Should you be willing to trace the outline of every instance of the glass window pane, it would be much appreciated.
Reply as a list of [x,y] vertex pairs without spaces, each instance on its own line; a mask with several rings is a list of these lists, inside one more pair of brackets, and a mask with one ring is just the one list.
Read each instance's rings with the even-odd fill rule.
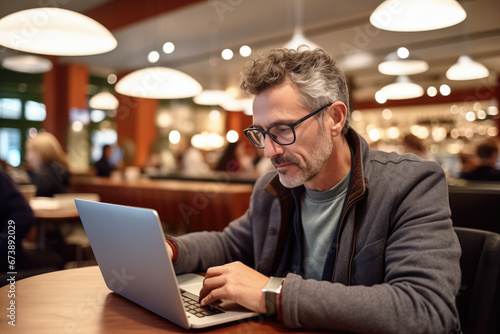
[[27,101],[25,107],[25,116],[27,120],[36,121],[44,121],[46,117],[46,108],[44,104],[42,103],[37,102],[33,101]]
[[21,130],[14,128],[0,128],[0,158],[6,161],[10,164],[15,167],[19,166],[21,161],[20,157],[21,141]]
[[22,104],[20,99],[6,98],[0,98],[0,118],[16,119],[20,119],[21,118],[22,108]]

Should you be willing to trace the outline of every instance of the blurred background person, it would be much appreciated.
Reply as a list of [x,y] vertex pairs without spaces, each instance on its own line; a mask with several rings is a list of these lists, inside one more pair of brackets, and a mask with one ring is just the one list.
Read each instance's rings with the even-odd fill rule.
[[202,152],[197,148],[193,146],[191,141],[192,137],[187,138],[181,138],[179,145],[179,150],[180,170],[184,173],[188,175],[195,176],[203,175],[207,174],[210,170],[209,166],[205,160]]
[[500,181],[500,171],[497,167],[498,160],[499,156],[499,149],[497,141],[494,139],[488,139],[481,142],[477,145],[476,152],[477,161],[478,166],[474,169],[467,171],[461,173],[461,178],[468,180],[477,181]]
[[100,159],[99,160],[95,162],[94,167],[95,167],[97,176],[109,177],[112,171],[114,170],[115,166],[113,165],[111,160],[113,155],[113,149],[111,145],[106,144],[102,148],[102,154]]
[[[35,218],[32,210],[26,199],[19,190],[16,184],[7,174],[4,169],[0,165],[0,252],[4,258],[0,266],[0,286],[7,283],[5,273],[14,271],[17,272],[16,278],[19,279],[34,275],[56,270],[62,269],[64,264],[63,259],[56,253],[50,250],[44,251],[25,249],[22,242],[25,238],[32,227],[35,223]],[[15,259],[14,270],[8,267],[8,250],[12,250],[12,245],[16,247],[13,256]],[[9,248],[9,235],[14,235],[15,237],[10,244],[11,248]]]
[[51,197],[55,194],[68,192],[70,173],[66,155],[56,137],[47,132],[42,132],[34,137],[29,137],[26,143],[26,159],[30,167],[29,174],[32,182],[37,188],[36,196],[40,196]]
[[405,153],[411,153],[416,155],[424,159],[429,160],[434,160],[433,156],[429,153],[426,144],[421,139],[411,133],[404,136],[402,144],[403,144],[404,149]]
[[214,169],[217,171],[223,171],[235,173],[239,173],[246,172],[251,173],[254,169],[253,161],[255,157],[248,153],[247,148],[245,142],[238,141],[230,144],[229,142],[218,161]]
[[242,165],[239,160],[236,153],[238,146],[238,141],[233,143],[228,143],[219,160],[217,164],[214,169],[217,171],[237,172],[241,172],[243,169]]
[[460,163],[460,173],[468,172],[473,170],[477,168],[479,163],[475,152],[475,148],[469,148],[470,145],[467,145],[459,151],[458,155],[458,159]]
[[149,155],[144,168],[144,172],[148,175],[152,176],[156,176],[167,175],[168,173],[176,171],[177,167],[177,161],[175,156],[170,146],[168,139],[162,138],[158,139],[152,144]]

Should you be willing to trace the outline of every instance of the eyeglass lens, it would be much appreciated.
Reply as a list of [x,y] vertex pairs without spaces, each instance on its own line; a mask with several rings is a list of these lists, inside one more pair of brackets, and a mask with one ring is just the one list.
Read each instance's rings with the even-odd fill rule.
[[294,131],[289,125],[285,124],[280,124],[272,127],[265,131],[258,129],[251,130],[247,132],[251,141],[255,144],[260,147],[265,147],[265,132],[270,135],[271,139],[277,143],[281,145],[287,145],[293,143],[295,139]]

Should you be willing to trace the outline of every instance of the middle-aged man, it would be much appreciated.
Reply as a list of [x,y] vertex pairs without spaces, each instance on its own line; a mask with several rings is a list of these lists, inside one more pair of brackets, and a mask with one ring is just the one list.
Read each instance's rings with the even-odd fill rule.
[[455,299],[460,283],[460,246],[452,228],[445,176],[439,165],[410,154],[402,155],[372,150],[364,139],[348,126],[348,90],[344,76],[331,57],[321,50],[296,50],[278,49],[248,63],[243,72],[242,89],[255,96],[253,104],[253,125],[245,131],[250,141],[270,158],[276,170],[259,178],[255,184],[248,211],[221,232],[199,232],[166,239],[177,273],[207,271],[200,297],[202,306],[220,299],[233,300],[255,311],[276,315],[289,328],[325,329],[339,331],[381,333],[452,333],[460,331]]

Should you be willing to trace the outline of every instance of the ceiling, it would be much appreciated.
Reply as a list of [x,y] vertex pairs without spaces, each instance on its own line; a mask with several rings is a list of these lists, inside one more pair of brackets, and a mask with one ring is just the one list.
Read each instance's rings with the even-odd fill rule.
[[[247,44],[254,50],[283,46],[292,37],[294,25],[294,0],[189,0],[56,0],[23,0],[9,1],[1,0],[0,5],[0,17],[24,9],[54,5],[86,14],[110,29],[119,43],[116,49],[105,54],[81,57],[63,57],[58,61],[86,63],[93,74],[105,76],[111,73],[123,73],[148,66],[147,55],[152,50],[161,51],[162,44],[170,40],[176,45],[173,54],[162,54],[158,64],[186,72],[200,82],[205,89],[238,87],[239,72],[246,59],[240,56],[237,51],[241,45]],[[369,23],[370,15],[382,0],[349,1],[345,0],[306,0],[302,25],[306,37],[337,57],[352,85],[351,92],[355,100],[371,100],[378,89],[394,81],[395,77],[379,74],[377,64],[388,54],[403,46],[408,48],[412,56],[424,59],[429,63],[430,69],[424,73],[411,76],[414,81],[425,87],[446,82],[454,89],[467,89],[494,85],[498,80],[500,68],[500,0],[467,0],[459,1],[467,12],[467,20],[455,26],[430,32],[401,33],[378,30]],[[486,79],[460,82],[451,82],[445,78],[445,72],[465,52],[490,69],[490,77]],[[227,61],[220,58],[220,51],[229,47],[235,54],[233,59]],[[0,58],[17,52],[3,48],[0,53]]]

